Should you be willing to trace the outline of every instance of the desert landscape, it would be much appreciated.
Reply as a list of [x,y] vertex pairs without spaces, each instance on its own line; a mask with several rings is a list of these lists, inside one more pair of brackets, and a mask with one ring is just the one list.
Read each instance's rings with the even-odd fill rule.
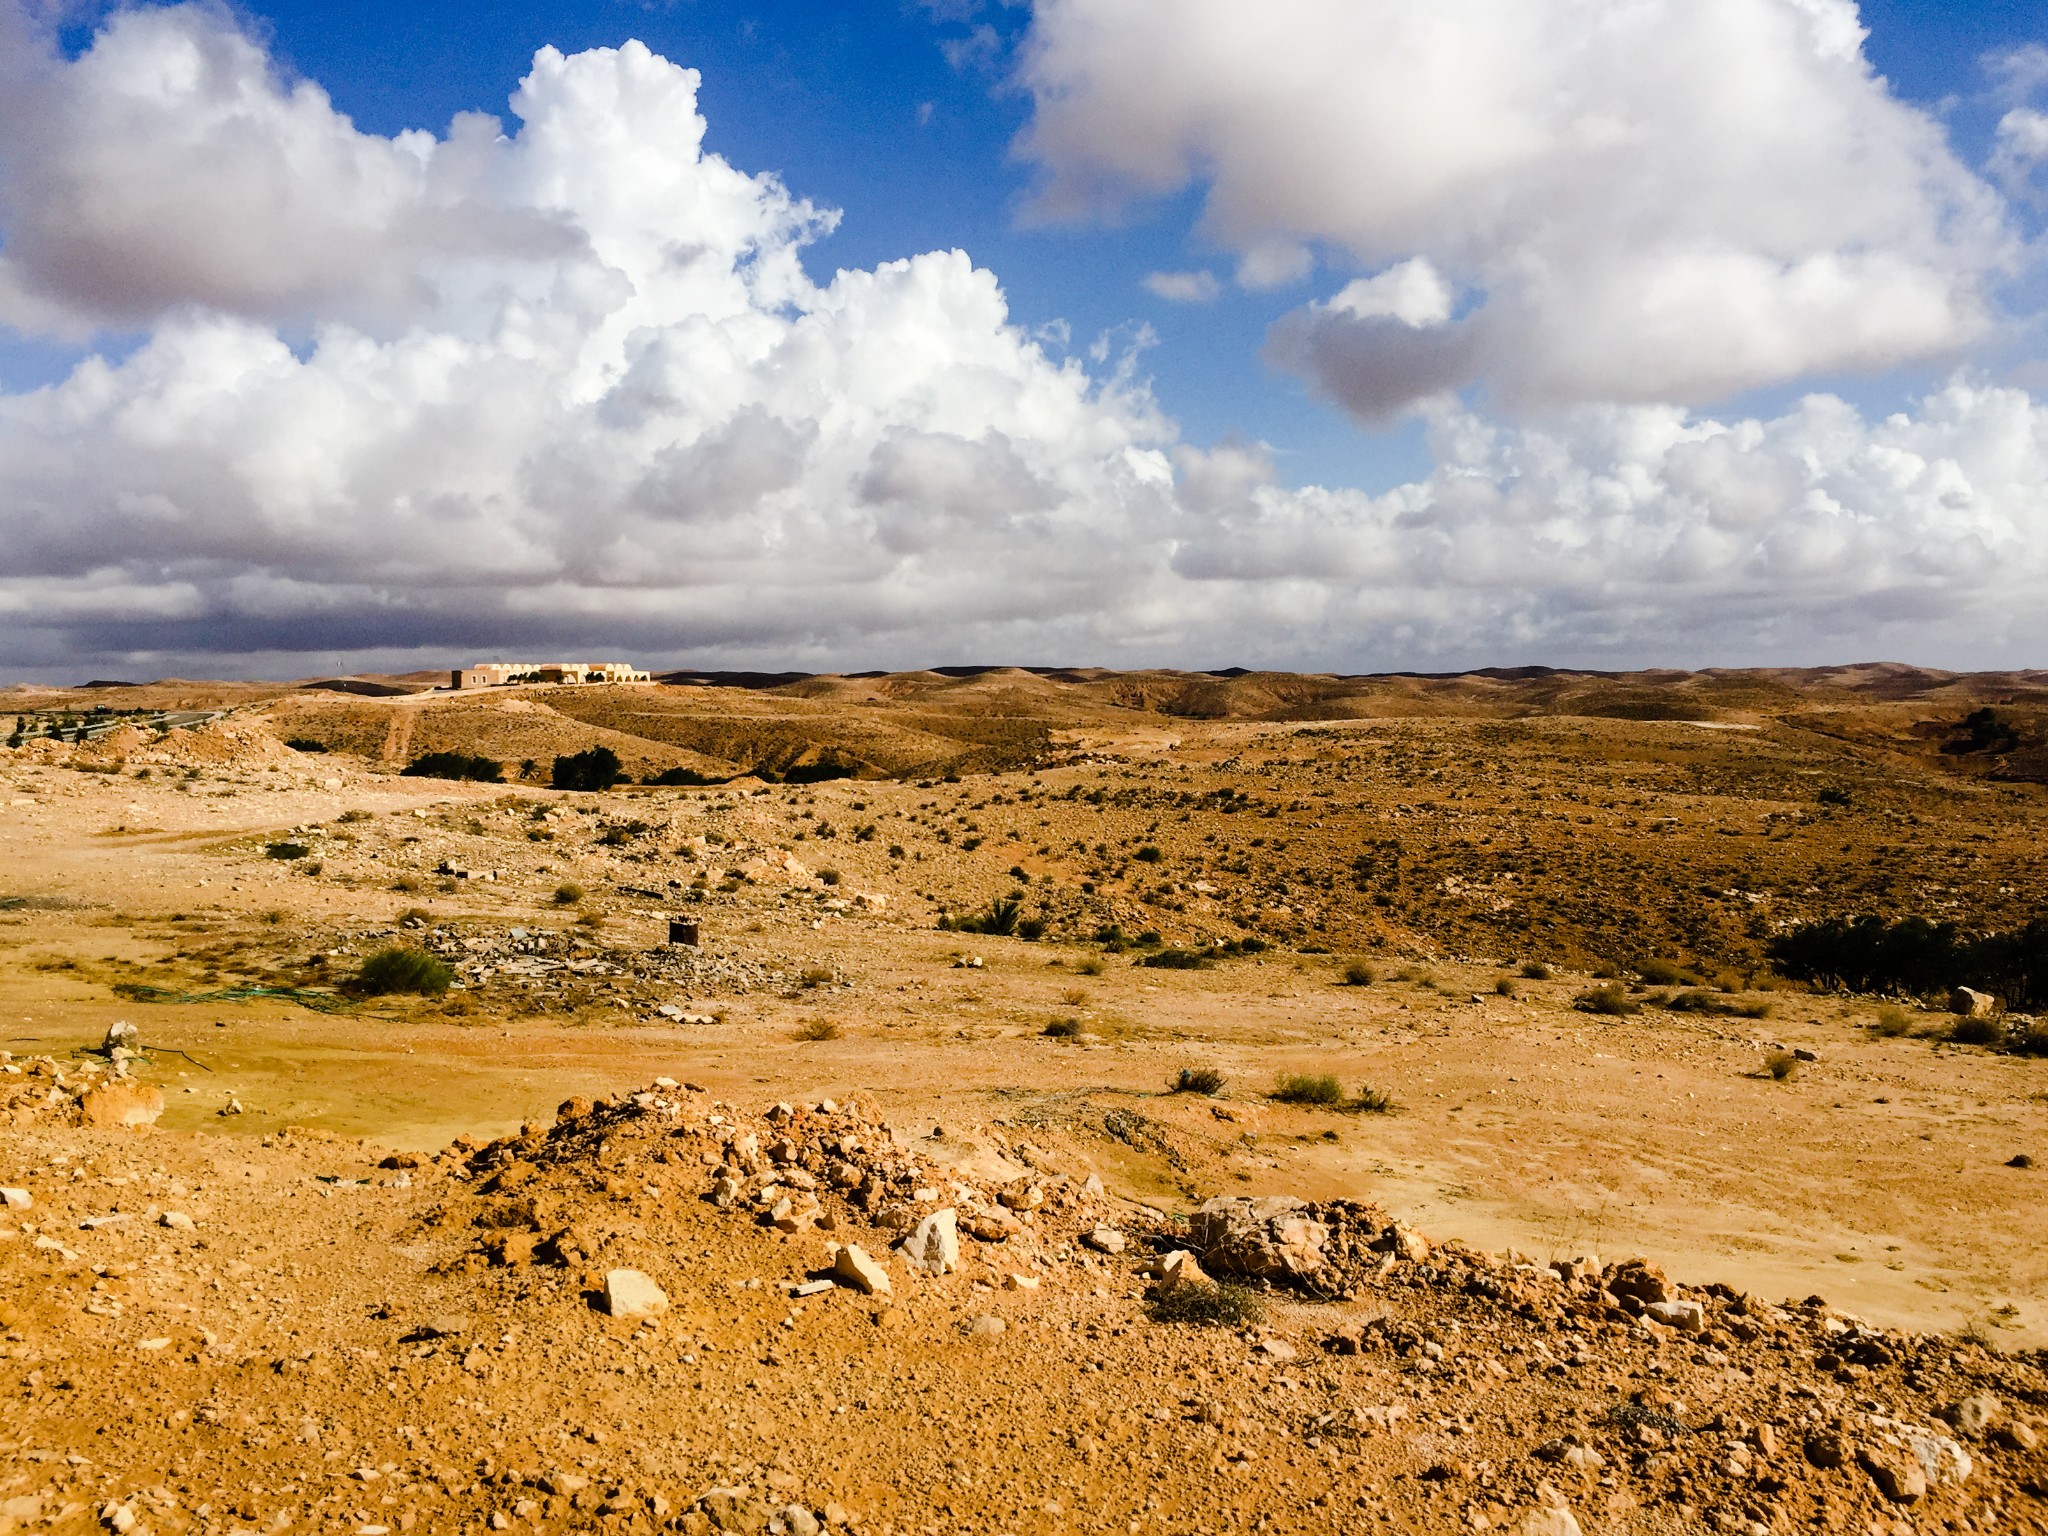
[[[977,668],[853,677],[672,674],[652,685],[445,690],[427,676],[15,689],[0,698],[0,975],[3,979],[0,1530],[203,1532],[543,1530],[1763,1532],[2048,1529],[2047,1031],[2034,1021],[2029,932],[2047,886],[2048,674],[1949,674],[1873,666],[1807,671],[1338,677]],[[1868,915],[1944,957],[1944,984],[1839,986],[1840,924]]]

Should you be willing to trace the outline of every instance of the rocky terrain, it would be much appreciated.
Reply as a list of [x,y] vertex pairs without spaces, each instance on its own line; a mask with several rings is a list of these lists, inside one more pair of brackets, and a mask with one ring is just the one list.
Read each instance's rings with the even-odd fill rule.
[[[155,685],[131,706],[225,717],[0,748],[0,1401],[0,1531],[1321,1531],[1342,1528],[1556,1532],[2048,1530],[2048,1249],[2040,1242],[2048,1066],[2001,1003],[1817,994],[1771,973],[1768,940],[1795,922],[1865,911],[2010,927],[2041,909],[2043,806],[2028,770],[2035,682],[1856,669],[1831,674],[1317,679],[1001,673],[508,695],[483,736],[443,696]],[[682,764],[726,783],[564,793],[508,761],[506,784],[399,777],[414,750],[571,751],[632,738],[638,778]],[[422,994],[364,991],[365,963],[392,949],[447,968]],[[14,696],[23,718],[79,717],[120,690]]]

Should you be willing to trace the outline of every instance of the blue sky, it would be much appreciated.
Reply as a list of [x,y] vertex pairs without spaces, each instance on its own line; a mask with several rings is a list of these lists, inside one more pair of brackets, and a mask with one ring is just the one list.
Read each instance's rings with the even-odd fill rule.
[[[2018,664],[2045,654],[2035,621],[1957,622],[1952,593],[2048,578],[2048,375],[2041,237],[2048,196],[2048,27],[2038,5],[1871,0],[1859,55],[1847,0],[1659,0],[1610,14],[1559,0],[1418,9],[1395,0],[1192,0],[1151,11],[1090,0],[879,0],[875,3],[292,4],[80,8],[1,89],[0,353],[0,665],[206,668],[213,654],[287,672],[298,648],[396,664],[453,648],[607,644],[643,660],[861,666],[974,656],[1361,667],[1513,662],[1691,664],[1890,654],[1953,664]],[[556,204],[533,204],[534,128],[479,161],[442,144],[437,175],[480,176],[453,214],[430,184],[396,193],[396,136],[483,110],[518,131],[506,101],[544,46],[571,57],[546,90],[580,165]],[[775,232],[772,195],[700,232],[680,210],[739,194],[700,164],[650,182],[569,107],[594,89],[640,146],[677,142],[672,65],[700,71],[706,149],[840,215],[822,239]],[[725,255],[724,298],[670,287],[626,226]],[[955,248],[1002,286],[1007,332],[960,270],[914,262],[892,297],[861,286],[883,264]],[[1310,251],[1299,279],[1248,288],[1238,263]],[[1178,304],[1147,289],[1152,273],[1210,276],[1212,300]],[[886,399],[865,397],[878,356],[928,369]],[[762,284],[762,252],[802,263],[810,295]],[[398,547],[454,564],[424,586],[389,567]],[[276,80],[316,82],[340,117],[301,114]],[[0,23],[35,39],[33,0],[0,0]],[[532,240],[574,243],[536,290]],[[486,366],[502,347],[532,368],[525,393]],[[450,345],[472,349],[474,376],[435,382]],[[433,462],[433,436],[476,444],[460,463]],[[645,68],[611,51],[632,37],[659,57]],[[473,263],[449,286],[449,240]]]

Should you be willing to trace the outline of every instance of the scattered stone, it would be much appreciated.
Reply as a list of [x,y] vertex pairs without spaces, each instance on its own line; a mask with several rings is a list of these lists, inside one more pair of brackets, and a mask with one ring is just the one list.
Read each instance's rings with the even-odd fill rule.
[[836,1277],[864,1294],[885,1296],[891,1294],[891,1283],[885,1268],[858,1246],[849,1244],[839,1250],[834,1259],[833,1272]]
[[1116,1229],[1106,1224],[1099,1224],[1083,1235],[1081,1241],[1088,1247],[1104,1254],[1113,1256],[1123,1252],[1127,1244],[1124,1235]]
[[1005,1276],[1004,1289],[1011,1291],[1035,1291],[1040,1288],[1041,1282],[1039,1277],[1017,1273],[1011,1273]]
[[1298,1352],[1293,1345],[1284,1340],[1276,1338],[1264,1338],[1255,1345],[1256,1350],[1270,1360],[1277,1362],[1287,1362],[1297,1358]]
[[1991,1443],[2002,1449],[2019,1452],[2031,1452],[2039,1446],[2040,1438],[2036,1431],[2026,1423],[2016,1421],[1996,1427],[1990,1434]]
[[1943,1415],[1964,1439],[1981,1442],[2001,1416],[2003,1406],[1998,1398],[1990,1394],[1979,1393],[1963,1398],[1952,1405]]
[[639,1271],[624,1268],[607,1271],[604,1283],[604,1301],[606,1313],[614,1318],[633,1319],[656,1316],[669,1310],[669,1297],[649,1276]]
[[1893,1503],[1913,1503],[1925,1497],[1928,1487],[1928,1477],[1917,1457],[1901,1453],[1891,1446],[1865,1446],[1858,1448],[1857,1460],[1869,1474],[1881,1493]]
[[1005,1332],[1007,1327],[1005,1320],[992,1314],[981,1314],[970,1319],[966,1326],[966,1331],[969,1336],[975,1338],[993,1338]]
[[1156,1293],[1163,1296],[1184,1285],[1206,1283],[1207,1279],[1193,1254],[1185,1250],[1175,1250],[1157,1258],[1147,1267],[1146,1274],[1152,1279]]
[[17,1210],[31,1209],[34,1203],[31,1195],[26,1189],[18,1187],[0,1187],[0,1202],[6,1209]]
[[1852,1455],[1852,1448],[1841,1434],[1831,1431],[1822,1431],[1809,1436],[1804,1443],[1805,1456],[1813,1465],[1824,1470],[1839,1470],[1848,1463]]
[[196,1230],[196,1223],[188,1214],[173,1210],[166,1210],[159,1215],[159,1223],[162,1227],[173,1230],[190,1232]]

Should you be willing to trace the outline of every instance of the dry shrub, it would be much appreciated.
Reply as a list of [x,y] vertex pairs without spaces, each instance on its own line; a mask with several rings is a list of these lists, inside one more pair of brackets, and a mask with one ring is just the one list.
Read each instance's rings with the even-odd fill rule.
[[800,1042],[819,1042],[840,1039],[843,1033],[837,1022],[819,1017],[804,1021],[795,1032],[795,1039]]
[[1213,1097],[1221,1093],[1227,1080],[1220,1071],[1211,1067],[1183,1067],[1170,1086],[1170,1091],[1177,1093],[1192,1093]]
[[1800,1064],[1798,1058],[1792,1052],[1780,1049],[1767,1052],[1763,1063],[1765,1071],[1776,1081],[1787,1081],[1795,1075]]

